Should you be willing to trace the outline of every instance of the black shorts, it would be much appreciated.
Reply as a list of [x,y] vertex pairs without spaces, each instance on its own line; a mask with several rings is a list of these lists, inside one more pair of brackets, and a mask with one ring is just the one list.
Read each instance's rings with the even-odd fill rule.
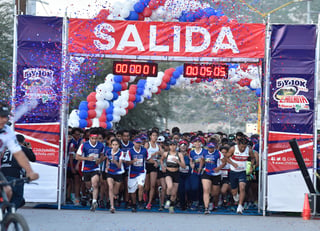
[[146,168],[147,174],[151,172],[158,172],[158,168],[155,167],[153,163],[146,163]]
[[213,186],[214,185],[220,186],[221,184],[221,175],[215,175],[217,176],[209,175],[208,175],[205,171],[201,177],[201,179],[206,179],[211,181]]
[[104,173],[103,175],[103,179],[106,180],[108,179],[106,178],[111,178],[116,182],[122,182],[123,180],[123,174],[116,174]]
[[173,172],[171,172],[167,170],[165,174],[167,174],[165,176],[167,177],[168,176],[172,178],[173,183],[179,183],[179,171]]
[[229,176],[227,177],[222,177],[221,183],[222,185],[225,184],[230,184],[230,181]]
[[78,171],[75,172],[77,173],[72,173],[71,169],[67,169],[67,178],[69,179],[73,179],[75,175],[80,175]]
[[166,174],[167,173],[162,172],[158,167],[158,170],[157,179],[165,178]]
[[92,172],[83,172],[83,181],[86,182],[91,181],[91,178],[96,175],[100,176],[100,171],[94,171]]

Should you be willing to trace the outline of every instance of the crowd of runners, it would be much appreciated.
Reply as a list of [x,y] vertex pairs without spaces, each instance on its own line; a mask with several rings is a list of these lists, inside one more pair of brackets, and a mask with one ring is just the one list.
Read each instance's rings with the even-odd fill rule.
[[95,211],[97,207],[109,209],[112,214],[118,208],[123,207],[135,212],[139,209],[149,209],[155,208],[173,213],[175,209],[201,211],[207,214],[221,207],[234,206],[237,213],[242,214],[245,208],[257,206],[258,195],[259,145],[259,135],[247,136],[241,132],[233,134],[226,134],[222,132],[206,133],[201,131],[181,133],[179,128],[175,127],[170,130],[160,131],[155,127],[149,130],[126,130],[112,131],[101,128],[93,128],[86,130],[78,128],[69,128],[67,183],[67,194],[66,199],[67,203],[72,203],[76,206],[90,206],[91,211]]

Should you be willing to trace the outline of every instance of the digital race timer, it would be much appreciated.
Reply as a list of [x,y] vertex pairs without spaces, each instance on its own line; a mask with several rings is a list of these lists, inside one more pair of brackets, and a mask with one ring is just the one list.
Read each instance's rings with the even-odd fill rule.
[[139,62],[121,61],[114,61],[113,64],[113,74],[118,75],[124,75],[141,76],[145,77],[149,76],[150,77],[156,77],[158,74],[158,64],[156,63]]
[[186,77],[195,78],[208,78],[223,79],[227,79],[228,77],[228,65],[222,64],[184,64],[184,71],[183,75]]

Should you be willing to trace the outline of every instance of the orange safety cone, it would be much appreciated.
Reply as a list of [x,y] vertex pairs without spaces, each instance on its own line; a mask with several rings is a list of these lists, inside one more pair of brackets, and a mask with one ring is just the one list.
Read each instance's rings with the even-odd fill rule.
[[311,212],[308,196],[307,192],[305,195],[304,205],[303,207],[302,216],[303,220],[310,220],[311,216]]

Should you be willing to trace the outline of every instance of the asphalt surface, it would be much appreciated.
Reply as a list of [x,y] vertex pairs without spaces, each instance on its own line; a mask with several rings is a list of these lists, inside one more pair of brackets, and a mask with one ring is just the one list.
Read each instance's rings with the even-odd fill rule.
[[106,210],[100,210],[93,212],[86,210],[76,210],[64,209],[60,210],[54,209],[26,208],[22,208],[17,211],[24,216],[29,226],[31,231],[89,231],[164,231],[162,230],[171,231],[235,231],[247,231],[251,230],[258,231],[263,230],[274,231],[314,231],[319,230],[320,225],[320,221],[316,218],[309,220],[304,220],[298,216],[285,216],[273,215],[269,216],[223,215],[211,214],[207,215],[199,214],[188,214],[178,213],[174,214],[155,212],[138,211],[137,213],[133,213],[129,210],[125,211],[117,211],[113,214]]

